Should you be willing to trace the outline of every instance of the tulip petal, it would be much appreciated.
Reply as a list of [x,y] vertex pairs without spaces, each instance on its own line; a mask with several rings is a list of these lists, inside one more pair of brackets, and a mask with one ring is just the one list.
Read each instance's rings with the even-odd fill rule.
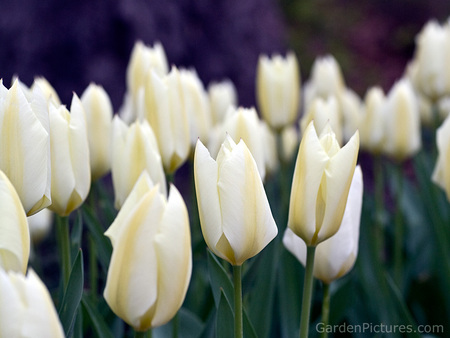
[[196,194],[202,231],[205,241],[210,249],[218,256],[224,258],[224,256],[218,251],[215,248],[222,235],[222,212],[220,206],[219,195],[217,187],[218,177],[218,163],[212,159],[207,148],[203,144],[199,139],[196,145],[194,159],[194,170]]
[[329,157],[322,147],[316,132],[312,120],[306,129],[301,143],[297,157],[291,191],[288,225],[296,235],[304,239],[308,244],[316,232],[316,202],[319,189]]
[[175,186],[171,185],[169,198],[161,222],[158,233],[155,237],[155,247],[158,264],[158,297],[156,301],[156,308],[154,316],[152,320],[152,327],[160,326],[168,322],[177,312],[183,303],[188,287],[191,275],[192,267],[192,258],[189,220],[188,213],[183,198]]
[[14,188],[4,173],[0,171],[0,268],[13,271],[25,273],[27,268],[30,248],[30,237],[27,219],[20,200]]
[[325,213],[323,217],[323,222],[319,231],[316,243],[319,243],[335,234],[339,228],[344,213],[348,195],[358,155],[359,145],[359,134],[357,131],[345,146],[338,151],[330,160],[325,171],[326,187],[326,206]]
[[158,270],[157,257],[154,246],[150,244],[153,240],[158,230],[156,224],[160,224],[164,208],[164,202],[156,186],[151,191],[147,193],[137,205],[133,213],[124,221],[125,225],[121,226],[122,230],[119,234],[120,240],[116,244],[113,251],[104,292],[104,296],[109,306],[115,313],[129,324],[138,330],[144,330],[150,327],[155,308],[155,304],[157,297],[157,274]]

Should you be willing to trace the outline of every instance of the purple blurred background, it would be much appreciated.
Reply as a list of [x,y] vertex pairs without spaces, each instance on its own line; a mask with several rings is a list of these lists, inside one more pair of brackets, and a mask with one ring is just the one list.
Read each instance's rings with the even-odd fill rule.
[[328,53],[333,54],[342,66],[347,83],[361,95],[369,85],[380,84],[386,89],[400,76],[414,49],[414,37],[428,19],[434,17],[442,21],[450,15],[450,1],[405,1],[307,0],[303,1],[283,0],[173,0],[165,1],[123,0],[84,0],[72,1],[50,0],[1,1],[0,10],[0,75],[8,87],[14,74],[29,86],[37,75],[46,77],[55,88],[65,104],[69,104],[73,91],[80,95],[91,81],[103,85],[111,97],[115,110],[119,110],[125,90],[125,71],[134,42],[139,39],[148,44],[161,40],[171,64],[195,68],[206,85],[211,81],[229,78],[234,81],[238,89],[240,103],[245,106],[255,105],[254,82],[257,60],[260,53],[284,52],[293,48],[299,57],[303,80],[307,78],[314,57]]

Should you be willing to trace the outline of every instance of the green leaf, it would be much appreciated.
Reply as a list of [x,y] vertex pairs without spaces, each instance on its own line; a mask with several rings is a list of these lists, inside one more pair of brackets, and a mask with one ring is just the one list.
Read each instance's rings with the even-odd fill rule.
[[279,258],[280,254],[279,251],[280,240],[277,238],[269,244],[255,259],[257,264],[253,264],[254,276],[254,283],[251,284],[252,286],[251,292],[248,293],[249,300],[249,304],[248,308],[250,317],[256,328],[258,338],[259,337],[268,337],[270,333],[273,315],[273,306],[274,302],[276,278]]
[[232,308],[228,299],[223,289],[220,289],[220,292],[218,308],[216,315],[216,338],[228,338],[234,336],[234,317]]
[[81,247],[83,224],[83,219],[81,210],[77,210],[76,213],[75,221],[70,232],[71,234],[70,243],[71,241],[71,257],[75,257]]
[[77,310],[79,306],[82,297],[83,291],[84,277],[83,258],[82,251],[81,248],[77,255],[71,271],[68,284],[64,294],[63,300],[60,307],[59,311],[59,315],[66,337],[71,337],[73,332],[74,325],[77,314]]
[[232,282],[229,276],[214,254],[208,249],[208,256],[207,260],[210,282],[213,295],[216,306],[217,309],[219,305],[221,290],[223,290],[224,294],[230,302],[231,308],[234,308],[234,290]]
[[83,206],[83,210],[85,215],[85,221],[88,228],[95,242],[99,261],[102,268],[105,273],[107,273],[112,253],[112,246],[110,241],[104,234],[105,230],[103,228],[101,224],[96,218],[93,213],[92,209],[87,206]]
[[304,269],[295,257],[286,250],[283,250],[281,254],[278,277],[278,297],[280,326],[281,332],[281,337],[286,338],[294,337],[298,336],[300,317],[300,311],[302,296],[304,273]]
[[81,303],[85,311],[87,312],[90,323],[99,338],[112,338],[114,337],[108,325],[104,320],[103,316],[101,314],[97,309],[95,305],[92,301],[87,295],[83,295]]

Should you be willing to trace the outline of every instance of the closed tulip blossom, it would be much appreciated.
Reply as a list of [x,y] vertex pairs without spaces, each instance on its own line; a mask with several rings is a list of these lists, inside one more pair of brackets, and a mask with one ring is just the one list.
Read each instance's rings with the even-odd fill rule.
[[164,168],[166,173],[172,173],[185,162],[190,152],[191,147],[190,140],[189,121],[185,105],[184,107],[182,88],[180,74],[176,67],[173,67],[171,71],[168,75],[160,76],[154,71],[150,71],[149,75],[147,79],[143,96],[143,109],[138,111],[141,119],[146,119],[152,128],[156,137]]
[[207,245],[213,253],[234,265],[241,266],[243,262],[259,253],[277,234],[277,227],[273,218],[255,160],[243,140],[236,144],[231,137],[227,136],[219,152],[216,161],[212,158],[204,145],[199,140],[196,146],[194,158],[194,177],[202,232]]
[[105,90],[100,86],[94,84],[90,84],[81,96],[81,102],[85,111],[86,115],[87,132],[89,145],[90,162],[92,181],[96,180],[107,174],[111,167],[111,152],[110,148],[113,111],[111,100]]
[[295,234],[303,239],[308,246],[314,246],[334,235],[338,230],[342,220],[349,190],[356,164],[359,147],[359,135],[357,131],[346,145],[341,148],[329,124],[318,137],[312,121],[305,130],[300,146],[297,157],[292,185],[290,201],[288,226]]
[[47,101],[40,88],[36,87],[29,94],[29,101],[21,85],[16,79],[9,90],[0,82],[0,168],[9,178],[21,200],[27,215],[31,215],[51,204],[51,194],[50,190],[51,182],[50,141]]
[[[328,284],[337,279],[343,276],[351,270],[356,260],[358,252],[360,220],[362,204],[363,188],[362,172],[360,167],[357,166],[354,173],[342,222],[337,233],[328,239],[318,244],[315,255],[313,274],[317,278]],[[305,242],[299,237],[294,234],[291,229],[287,228],[283,238],[283,245],[304,265],[306,265],[306,256],[307,250]]]
[[403,79],[394,84],[388,94],[383,108],[385,111],[383,112],[385,119],[384,124],[385,132],[385,136],[383,146],[383,152],[397,160],[402,161],[418,152],[421,146],[421,140],[420,117],[418,102],[411,83],[407,79]]
[[[30,250],[30,236],[27,219],[19,197],[6,175],[0,170],[0,269],[15,271],[25,274],[27,269]],[[0,293],[2,291],[0,287]]]
[[155,184],[159,184],[162,193],[166,196],[166,180],[162,164],[161,157],[159,153],[156,139],[152,129],[146,120],[141,122],[137,121],[128,126],[116,115],[113,120],[112,133],[112,177],[115,195],[115,207],[119,210],[143,171],[147,171]]
[[236,86],[229,80],[224,80],[220,82],[213,82],[208,85],[208,92],[209,104],[211,112],[213,126],[214,125],[221,123],[224,119],[229,107],[236,107],[238,103]]
[[272,129],[280,130],[284,127],[294,122],[298,114],[300,95],[300,78],[298,62],[296,56],[292,53],[288,53],[284,59],[281,55],[275,55],[271,58],[264,55],[260,56],[257,69],[257,99],[259,108],[263,118]]
[[448,199],[450,202],[450,115],[448,115],[442,125],[437,129],[436,138],[437,145],[438,151],[438,156],[436,164],[433,173],[432,178],[433,182],[442,188],[446,193]]
[[119,212],[115,220],[105,234],[110,238],[113,248],[104,294],[105,298],[112,311],[137,331],[144,331],[167,323],[177,312],[183,303],[190,280],[192,268],[192,259],[189,220],[186,206],[178,190],[172,184],[168,198],[160,192],[158,185],[154,186],[148,173],[144,171]]
[[61,216],[66,216],[79,207],[84,201],[89,193],[91,181],[91,176],[89,158],[89,149],[85,113],[81,102],[78,97],[74,94],[69,114],[69,112],[66,107],[62,105],[57,107],[51,104],[49,112],[51,140],[52,186],[51,185],[52,205],[48,208]]
[[65,337],[64,332],[57,313],[49,292],[44,284],[33,270],[29,270],[27,276],[12,271],[8,272],[0,269],[0,337],[39,337],[54,338]]

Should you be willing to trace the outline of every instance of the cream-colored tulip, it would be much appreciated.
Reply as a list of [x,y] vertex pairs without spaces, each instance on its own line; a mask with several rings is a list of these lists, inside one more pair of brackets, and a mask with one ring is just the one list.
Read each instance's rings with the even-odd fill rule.
[[296,126],[290,126],[282,130],[281,134],[282,150],[281,155],[281,159],[288,163],[291,161],[299,145],[299,135]]
[[144,104],[144,108],[141,112],[145,116],[140,116],[148,121],[154,132],[156,137],[164,168],[167,173],[172,173],[180,166],[184,163],[188,156],[191,148],[190,141],[188,116],[184,105],[179,72],[175,66],[168,75],[161,77],[155,71],[151,71],[145,85],[145,91],[143,96]]
[[421,91],[434,100],[446,95],[450,95],[450,65],[448,61],[450,57],[450,19],[444,25],[440,25],[437,21],[433,20],[426,24],[416,38],[415,67],[417,67],[414,72],[415,77],[414,81],[418,86]]
[[10,89],[6,89],[0,81],[0,169],[6,174],[18,193],[27,214],[30,215],[46,207],[51,204],[51,195],[50,191],[51,179],[50,144],[48,108],[46,99],[40,88],[34,88],[30,93],[30,100],[29,102],[17,79]]
[[39,243],[45,239],[48,235],[52,227],[54,217],[54,213],[50,210],[46,208],[31,216],[27,217],[31,241],[35,244]]
[[340,103],[342,119],[342,130],[344,142],[347,142],[356,131],[358,129],[362,102],[361,98],[352,90],[347,87],[343,92],[340,98]]
[[288,225],[295,234],[303,239],[308,246],[314,246],[334,235],[338,230],[342,220],[349,191],[357,160],[359,147],[359,135],[357,131],[345,146],[340,147],[335,135],[330,126],[326,127],[318,137],[312,121],[306,129],[299,147],[291,190]]
[[166,181],[161,159],[158,149],[156,139],[152,129],[146,120],[141,122],[137,121],[128,126],[116,115],[113,120],[112,133],[112,177],[115,194],[115,207],[119,210],[143,171],[147,171],[154,183],[159,185],[162,193],[166,196]]
[[339,99],[345,89],[345,83],[340,66],[335,58],[330,55],[316,58],[312,66],[310,78],[305,85],[304,93],[305,107],[308,107],[314,98],[319,97],[325,99],[330,96],[334,96]]
[[418,102],[411,83],[406,79],[402,79],[393,86],[387,96],[384,109],[385,125],[385,136],[383,146],[383,152],[392,157],[401,161],[414,155],[421,148],[421,140],[420,117]]
[[284,59],[281,55],[274,55],[271,59],[265,55],[261,55],[258,62],[256,83],[257,87],[257,102],[263,118],[273,129],[279,130],[295,121],[299,111],[300,89],[300,80],[299,65],[296,56],[292,53],[288,53]]
[[13,272],[6,272],[0,269],[0,337],[22,338],[29,337],[41,337],[52,338],[65,337],[59,318],[49,292],[44,284],[32,269],[29,270],[27,276]]
[[364,102],[359,123],[359,127],[361,148],[376,154],[381,154],[385,135],[385,126],[384,106],[386,98],[382,88],[377,86],[369,88],[364,97]]
[[275,133],[267,124],[264,120],[260,120],[260,128],[262,136],[262,144],[264,156],[265,168],[266,175],[275,173],[279,166],[279,162],[277,144],[277,138]]
[[[363,192],[363,184],[361,167],[357,166],[354,173],[342,222],[336,234],[318,245],[315,254],[313,274],[317,278],[328,284],[337,279],[343,276],[351,270],[356,260],[358,252],[360,222]],[[304,265],[306,265],[307,246],[301,238],[295,235],[291,229],[287,227],[283,239],[283,245]]]
[[6,175],[0,169],[0,269],[9,270],[19,272],[26,273],[30,250],[30,235],[26,215],[22,205],[20,199],[13,186]]
[[171,186],[168,199],[162,194],[157,186],[153,186],[148,173],[144,171],[123,206],[114,222],[105,234],[110,238],[113,246],[113,251],[107,277],[104,296],[111,309],[122,319],[137,330],[142,331],[165,324],[174,316],[181,306],[185,297],[191,276],[192,266],[192,259],[189,220],[187,209],[182,197],[175,186]]
[[89,192],[91,183],[91,179],[89,157],[89,149],[85,113],[80,99],[74,93],[71,105],[70,113],[64,105],[58,106],[50,105],[49,113],[51,141],[51,153],[52,173],[51,185],[52,205],[48,208],[61,216],[66,216],[79,207],[85,200]]
[[223,121],[228,110],[230,106],[234,108],[238,106],[237,91],[233,83],[229,80],[222,80],[224,81],[210,83],[208,87],[208,94],[211,112],[213,123],[214,125],[219,124]]
[[438,151],[438,156],[436,164],[433,173],[432,178],[433,182],[439,186],[446,192],[448,200],[450,201],[450,113],[441,126],[437,130],[436,136],[436,140]]
[[258,116],[254,108],[247,109],[241,107],[237,109],[230,107],[226,117],[220,129],[211,136],[210,143],[208,144],[208,148],[213,156],[217,156],[222,143],[228,134],[236,143],[241,139],[245,142],[257,164],[260,175],[263,181],[265,180],[266,155],[264,146],[265,136],[261,128],[261,124]]
[[311,102],[306,113],[300,121],[300,128],[303,134],[311,121],[314,121],[315,129],[319,135],[325,127],[329,124],[333,130],[340,145],[343,143],[343,138],[342,121],[340,109],[338,102],[335,96],[331,95],[324,99],[320,97],[314,98]]
[[105,175],[111,169],[111,152],[110,148],[111,136],[111,129],[113,114],[113,109],[111,101],[105,90],[100,86],[94,84],[90,84],[81,96],[81,102],[86,114],[87,132],[89,145],[90,163],[92,180],[94,181]]
[[161,76],[168,73],[169,69],[167,58],[163,47],[161,43],[157,42],[152,47],[146,46],[142,41],[135,42],[127,69],[127,90],[135,101],[139,89],[145,85],[146,78],[151,69]]
[[191,146],[195,146],[196,141],[200,138],[203,142],[207,143],[212,124],[210,108],[207,94],[203,84],[194,70],[180,70],[180,80],[182,88],[183,102],[189,122]]
[[194,172],[196,192],[202,231],[206,243],[212,252],[234,265],[242,265],[244,261],[256,255],[277,235],[277,229],[255,160],[243,140],[236,145],[230,136],[227,136],[215,161],[200,140],[196,146],[194,158]]
[[60,98],[59,97],[56,91],[53,87],[48,81],[48,80],[43,77],[36,77],[31,88],[33,90],[35,86],[39,86],[40,88],[43,92],[48,101],[54,102],[53,103],[57,106],[61,104]]

